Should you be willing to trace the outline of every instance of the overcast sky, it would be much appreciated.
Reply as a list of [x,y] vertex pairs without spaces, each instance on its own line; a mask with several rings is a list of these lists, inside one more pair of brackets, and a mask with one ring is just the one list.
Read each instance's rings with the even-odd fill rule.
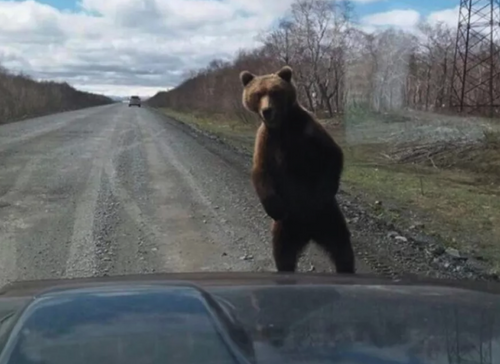
[[[166,88],[175,86],[187,71],[205,66],[213,58],[231,58],[237,50],[258,45],[255,38],[259,31],[271,27],[277,18],[285,14],[293,0],[42,0],[34,1],[0,0],[0,64],[9,69],[23,72],[37,78],[65,81],[80,89],[111,95],[125,96],[130,94],[151,95]],[[354,0],[359,20],[365,29],[370,30],[382,26],[392,26],[410,29],[422,18],[445,21],[456,27],[458,0]]]

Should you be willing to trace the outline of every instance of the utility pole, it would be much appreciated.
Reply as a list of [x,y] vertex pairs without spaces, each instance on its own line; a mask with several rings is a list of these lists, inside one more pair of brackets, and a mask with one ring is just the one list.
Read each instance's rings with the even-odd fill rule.
[[500,0],[460,0],[460,7],[452,74],[450,98],[450,107],[460,112],[479,114],[485,115],[487,111],[492,118],[500,109]]

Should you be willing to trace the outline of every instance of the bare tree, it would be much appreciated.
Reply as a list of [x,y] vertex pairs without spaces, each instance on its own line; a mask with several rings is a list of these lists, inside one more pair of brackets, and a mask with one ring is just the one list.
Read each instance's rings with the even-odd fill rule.
[[10,122],[25,118],[44,115],[57,112],[112,103],[113,101],[107,97],[90,93],[79,91],[75,89],[66,83],[59,83],[48,81],[38,82],[23,74],[14,74],[9,72],[4,68],[0,66],[0,123]]
[[[351,107],[361,107],[377,112],[384,112],[405,108],[428,110],[442,110],[447,108],[451,82],[451,70],[455,31],[443,24],[431,24],[423,22],[418,25],[418,33],[389,29],[367,33],[353,26],[355,15],[350,2],[341,0],[296,0],[275,27],[261,34],[262,47],[250,50],[241,50],[232,62],[216,60],[195,74],[191,73],[182,84],[172,90],[151,99],[152,104],[178,109],[236,116],[244,122],[248,122],[248,115],[241,107],[241,86],[238,79],[238,73],[245,68],[259,74],[272,72],[287,63],[293,67],[300,100],[314,112],[331,117]],[[490,77],[486,69],[476,67],[474,75],[478,80]],[[485,97],[480,89],[472,96],[478,100]],[[495,84],[500,88],[500,79],[494,79]]]

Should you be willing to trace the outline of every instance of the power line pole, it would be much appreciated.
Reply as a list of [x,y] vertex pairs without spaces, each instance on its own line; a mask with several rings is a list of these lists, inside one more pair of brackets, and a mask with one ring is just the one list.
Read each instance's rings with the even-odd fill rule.
[[488,109],[490,118],[499,110],[500,106],[500,48],[498,44],[500,40],[500,0],[460,0],[460,6],[453,66],[450,97],[450,107],[461,112],[484,114]]

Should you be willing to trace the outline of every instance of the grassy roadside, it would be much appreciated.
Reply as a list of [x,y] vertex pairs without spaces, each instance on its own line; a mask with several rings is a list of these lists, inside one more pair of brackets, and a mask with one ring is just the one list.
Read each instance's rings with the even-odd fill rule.
[[[346,158],[346,167],[343,178],[343,189],[349,193],[360,197],[367,209],[401,229],[419,231],[438,238],[448,247],[456,248],[462,253],[484,261],[490,265],[493,271],[500,272],[500,186],[477,171],[460,169],[439,168],[422,164],[395,164],[382,156],[390,146],[382,144],[361,144],[351,145],[345,141],[344,131],[333,125],[327,123],[327,128],[344,149]],[[252,151],[256,125],[246,124],[220,116],[208,117],[163,109],[164,113],[180,121],[217,135],[233,146]]]
[[235,147],[242,148],[246,151],[252,152],[255,135],[257,128],[257,126],[253,124],[246,124],[233,120],[229,119],[223,115],[207,117],[204,115],[198,115],[195,113],[184,113],[169,109],[162,109],[161,111],[167,115],[177,120],[189,125],[194,126],[199,129],[212,133],[224,139],[224,141]]

